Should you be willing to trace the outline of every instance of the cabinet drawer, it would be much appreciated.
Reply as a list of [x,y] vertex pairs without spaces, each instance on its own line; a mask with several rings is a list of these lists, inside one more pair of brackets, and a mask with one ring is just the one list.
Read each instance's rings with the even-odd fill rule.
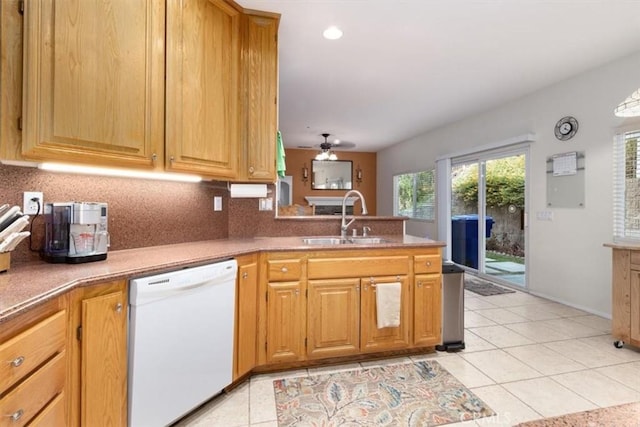
[[630,250],[630,264],[631,264],[635,266],[640,266],[640,251],[636,250],[632,250],[631,252]]
[[267,260],[268,270],[268,281],[284,281],[297,280],[301,277],[302,269],[302,260],[298,259],[290,259],[286,260]]
[[441,273],[441,257],[438,255],[419,255],[414,257],[414,274],[429,273]]
[[66,330],[66,311],[62,310],[0,345],[0,360],[9,362],[0,364],[0,393],[5,391],[54,354],[64,349]]
[[65,353],[62,352],[26,379],[5,396],[0,402],[0,414],[7,415],[0,418],[0,427],[16,427],[25,425],[53,399],[58,394],[63,392],[66,371],[65,358]]
[[407,256],[390,256],[386,257],[363,257],[341,258],[320,258],[308,260],[308,279],[333,278],[363,277],[372,276],[399,275],[408,274],[410,258]]
[[29,427],[39,427],[62,426],[67,425],[65,413],[65,397],[64,393],[59,393],[37,417],[33,419],[29,425]]

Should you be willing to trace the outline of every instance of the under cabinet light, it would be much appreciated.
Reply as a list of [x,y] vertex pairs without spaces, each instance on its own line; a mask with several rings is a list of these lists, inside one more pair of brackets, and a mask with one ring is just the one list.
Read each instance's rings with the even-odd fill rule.
[[38,169],[56,172],[73,173],[95,175],[120,177],[171,181],[186,182],[198,182],[203,181],[201,177],[194,175],[175,173],[153,172],[141,171],[125,169],[119,169],[100,167],[72,165],[66,164],[45,162],[38,165]]

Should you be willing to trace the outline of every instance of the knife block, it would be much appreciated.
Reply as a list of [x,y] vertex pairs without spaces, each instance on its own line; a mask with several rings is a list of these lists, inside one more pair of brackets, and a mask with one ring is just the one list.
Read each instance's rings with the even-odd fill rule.
[[8,271],[10,267],[10,252],[3,252],[5,253],[0,253],[0,273]]

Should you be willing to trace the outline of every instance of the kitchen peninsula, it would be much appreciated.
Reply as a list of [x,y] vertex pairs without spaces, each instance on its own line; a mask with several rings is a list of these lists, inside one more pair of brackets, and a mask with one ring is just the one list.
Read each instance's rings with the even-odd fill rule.
[[[382,244],[306,245],[300,236],[213,240],[110,252],[106,261],[77,265],[50,264],[35,262],[17,264],[0,278],[0,355],[14,361],[1,372],[7,381],[0,382],[0,408],[15,416],[73,426],[92,425],[91,420],[110,418],[126,426],[128,279],[231,258],[239,260],[235,320],[234,385],[255,370],[270,370],[405,352],[428,351],[441,341],[441,242],[404,235],[384,235]],[[378,329],[375,325],[375,285],[388,282],[401,283],[402,291],[400,326]],[[36,388],[42,395],[32,402],[28,397]],[[342,314],[333,321],[326,316],[328,312]]]

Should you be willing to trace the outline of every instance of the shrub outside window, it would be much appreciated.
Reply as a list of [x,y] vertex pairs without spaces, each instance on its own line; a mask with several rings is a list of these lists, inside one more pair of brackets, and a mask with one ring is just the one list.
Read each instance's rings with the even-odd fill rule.
[[394,214],[408,217],[414,219],[431,220],[435,220],[435,170],[422,171],[422,172],[403,174],[394,176]]

